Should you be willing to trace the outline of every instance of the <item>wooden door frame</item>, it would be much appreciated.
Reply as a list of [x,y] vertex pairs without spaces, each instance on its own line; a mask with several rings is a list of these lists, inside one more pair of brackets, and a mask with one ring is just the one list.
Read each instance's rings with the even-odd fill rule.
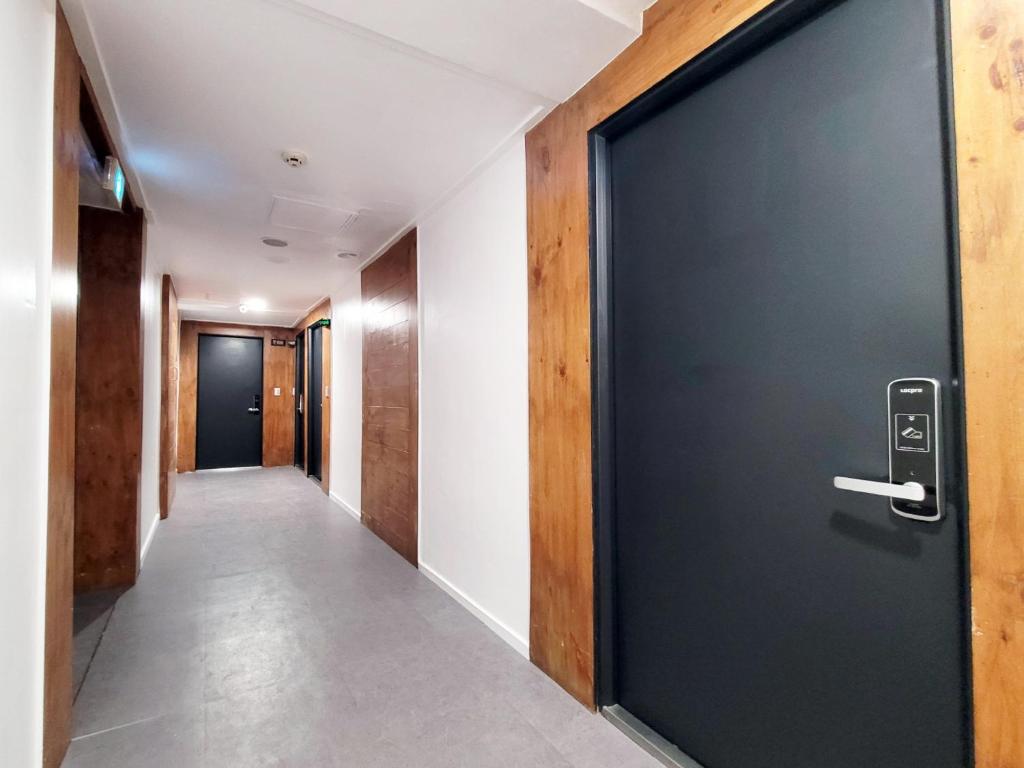
[[[168,518],[174,495],[177,469],[177,431],[178,417],[177,398],[180,364],[180,315],[177,308],[177,296],[171,275],[163,274],[161,285],[161,404],[159,478],[159,503],[161,520]],[[174,395],[172,408],[171,398],[172,390]],[[172,355],[172,341],[174,349]]]
[[[1024,500],[1024,477],[1014,456],[1024,442],[1024,376],[1020,373],[1024,352],[1024,261],[1018,256],[1024,243],[1024,77],[1024,7],[1016,0],[948,0],[952,59],[963,332],[968,463],[975,761],[979,768],[1024,765],[1024,667]],[[531,659],[585,705],[595,706],[595,648],[593,506],[592,490],[589,235],[587,132],[771,4],[769,0],[660,0],[645,12],[643,34],[593,79],[527,134],[528,244],[530,345]]]
[[[209,321],[181,319],[179,323],[179,367],[178,430],[176,466],[179,473],[195,471],[196,428],[198,355],[198,335],[215,335],[245,337],[258,337],[263,339],[263,441],[262,446],[263,466],[291,466],[292,451],[289,447],[287,463],[276,461],[278,441],[272,435],[271,414],[270,408],[274,408],[273,383],[276,379],[271,361],[281,346],[273,346],[273,339],[291,339],[294,329],[282,326],[261,326]],[[289,446],[293,445],[293,419],[291,413],[292,403],[285,429],[289,439]],[[292,379],[282,383],[282,396],[288,401]],[[292,374],[293,355],[288,354],[287,367]]]
[[[302,370],[302,388],[295,387],[295,398],[301,398],[302,406],[300,417],[297,421],[301,423],[302,428],[301,443],[301,461],[295,462],[295,451],[293,446],[293,466],[302,468],[305,473],[307,444],[306,426],[306,407],[308,403],[306,396],[306,375],[305,364],[306,334],[305,329],[294,330],[293,342],[295,350],[295,371]],[[296,406],[293,402],[293,421],[296,421],[294,411]],[[294,439],[298,435],[293,435],[293,444]],[[293,377],[293,385],[296,383]]]
[[[304,353],[305,363],[303,383],[307,396],[304,402],[305,407],[304,418],[304,471],[307,478],[315,478],[318,483],[323,483],[323,402],[321,402],[321,417],[320,435],[321,439],[320,462],[320,478],[316,478],[311,474],[309,461],[311,441],[310,419],[311,409],[311,399],[308,395],[312,379],[313,360],[312,351],[312,342],[315,330],[320,324],[319,320],[310,324],[304,328]],[[320,389],[324,387],[323,345],[324,341],[323,331],[321,330],[320,342],[321,362],[321,374]],[[322,399],[322,391],[317,393]]]
[[[292,333],[302,333],[304,337],[303,363],[305,373],[303,383],[304,406],[303,421],[305,433],[303,437],[303,460],[302,469],[308,478],[309,392],[309,378],[308,371],[310,348],[309,328],[322,320],[330,320],[332,312],[331,299],[328,297],[321,300],[304,315],[292,328]],[[319,486],[324,493],[330,495],[330,417],[331,397],[324,397],[322,412],[321,457],[321,478]],[[327,387],[329,393],[331,384],[332,354],[330,346],[332,337],[329,323],[322,332],[322,357],[323,361],[322,386]]]
[[[53,230],[52,285],[60,287],[51,295],[51,343],[49,400],[49,439],[44,638],[42,759],[45,768],[59,768],[71,738],[73,685],[73,584],[76,406],[78,245],[78,131],[83,70],[67,21],[59,4],[56,9],[54,93]],[[67,293],[66,285],[75,285],[74,295]]]
[[[82,123],[96,151],[113,154],[125,160],[98,105],[95,90],[78,53],[66,15],[58,2],[55,7],[53,203],[53,240],[51,308],[47,527],[45,583],[42,714],[42,763],[47,768],[59,768],[71,739],[72,721],[73,598],[76,436],[76,405],[78,286],[78,237],[79,127]],[[130,181],[126,183],[123,208],[124,213],[142,216]],[[74,292],[67,291],[70,284],[77,288]]]

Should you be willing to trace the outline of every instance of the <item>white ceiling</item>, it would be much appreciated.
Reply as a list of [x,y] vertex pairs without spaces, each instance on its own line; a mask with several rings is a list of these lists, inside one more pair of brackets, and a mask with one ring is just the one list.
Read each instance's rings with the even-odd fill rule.
[[[151,254],[175,280],[184,318],[291,324],[400,232],[447,196],[512,137],[582,85],[639,34],[644,0],[63,0],[76,40],[141,202],[149,214],[148,242]],[[359,214],[354,223],[330,234],[272,225],[269,216],[276,196]],[[241,314],[237,307],[247,296],[267,299],[268,312]],[[300,169],[282,163],[282,150],[307,152],[310,161]],[[264,235],[288,240],[288,248],[270,248],[259,242]],[[359,258],[338,259],[340,251],[357,253]],[[331,221],[315,210],[310,220]]]

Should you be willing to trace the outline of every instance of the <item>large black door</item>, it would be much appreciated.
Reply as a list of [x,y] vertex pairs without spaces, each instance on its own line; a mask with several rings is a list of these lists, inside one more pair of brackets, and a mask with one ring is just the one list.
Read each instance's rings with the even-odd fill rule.
[[[960,365],[954,227],[951,217],[944,19],[932,0],[851,0],[828,4],[784,3],[595,131],[595,351],[597,386],[601,700],[627,722],[640,722],[708,768],[952,768],[969,764],[970,732]],[[942,520],[927,523],[896,515],[889,497],[836,489],[835,476],[888,481],[890,441],[887,384],[907,376],[937,379],[943,400],[930,457],[941,449]],[[929,440],[910,426],[909,439]]]
[[205,469],[262,465],[262,411],[263,340],[259,338],[205,335],[199,336],[196,453],[196,469]]
[[321,480],[323,475],[321,469],[323,384],[322,327],[315,326],[310,329],[309,340],[310,345],[309,356],[309,384],[308,423],[307,474]]
[[300,467],[304,464],[305,429],[304,410],[305,354],[304,331],[295,336],[295,412],[294,416],[295,426],[294,432],[295,436],[294,443],[294,465]]

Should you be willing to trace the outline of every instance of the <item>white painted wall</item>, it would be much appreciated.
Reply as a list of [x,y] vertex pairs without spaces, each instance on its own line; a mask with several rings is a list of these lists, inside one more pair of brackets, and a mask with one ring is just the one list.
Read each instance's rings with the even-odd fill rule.
[[525,143],[520,135],[466,186],[419,225],[420,379],[420,568],[459,599],[525,656],[529,647],[529,555],[527,291]]
[[4,105],[4,117],[0,121],[0,145],[17,149],[4,155],[4,183],[0,185],[0,229],[4,239],[0,251],[0,325],[5,331],[0,348],[0,401],[6,405],[0,435],[0,743],[0,765],[30,768],[41,764],[44,602],[49,386],[50,281],[52,254],[52,167],[55,10],[53,0],[7,0],[0,4],[0,100]]
[[351,276],[332,296],[331,351],[331,391],[330,496],[357,518],[361,512],[362,383],[361,283],[359,273]]
[[147,231],[143,278],[140,295],[143,344],[143,430],[140,483],[140,503],[138,528],[140,548],[140,559],[144,560],[159,522],[160,425],[161,413],[161,289],[162,273],[159,252],[159,232],[152,229]]

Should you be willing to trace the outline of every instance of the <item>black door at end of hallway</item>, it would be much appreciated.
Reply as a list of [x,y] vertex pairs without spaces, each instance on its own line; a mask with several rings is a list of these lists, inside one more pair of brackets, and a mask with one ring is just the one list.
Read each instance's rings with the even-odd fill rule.
[[962,768],[970,763],[971,730],[968,610],[964,580],[966,522],[955,249],[942,5],[931,0],[847,0],[833,3],[778,3],[776,8],[816,10],[778,27],[784,16],[764,14],[746,35],[738,34],[598,129],[594,144],[598,196],[597,302],[599,394],[599,532],[604,538],[599,570],[606,626],[601,640],[602,705],[615,705],[709,768]]
[[304,391],[305,379],[305,331],[297,334],[295,338],[295,397],[294,462],[295,467],[303,467],[305,463],[305,429],[304,410],[305,395]]
[[204,469],[261,466],[262,459],[263,338],[209,335],[199,334],[196,443],[196,469]]
[[308,419],[307,475],[314,477],[318,480],[322,480],[322,444],[323,388],[323,370],[322,327],[318,325],[311,327],[309,335],[309,367],[308,400],[306,404]]

